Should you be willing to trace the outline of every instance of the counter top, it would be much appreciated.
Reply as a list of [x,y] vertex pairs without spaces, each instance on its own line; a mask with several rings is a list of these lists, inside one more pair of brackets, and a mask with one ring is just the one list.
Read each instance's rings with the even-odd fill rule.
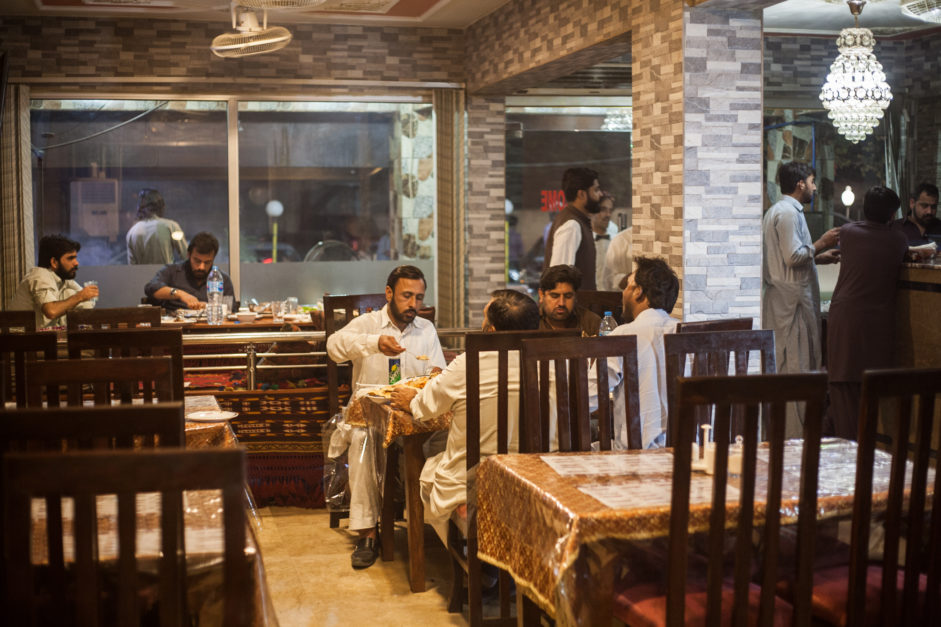
[[941,270],[941,257],[937,257],[930,261],[909,262],[903,263],[903,268],[927,269],[932,270]]

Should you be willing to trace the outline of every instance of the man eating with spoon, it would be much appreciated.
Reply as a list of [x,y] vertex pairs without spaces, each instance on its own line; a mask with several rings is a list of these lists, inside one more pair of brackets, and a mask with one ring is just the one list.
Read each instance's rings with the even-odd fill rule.
[[[441,369],[446,365],[434,324],[416,315],[424,300],[426,284],[420,268],[404,265],[394,269],[388,278],[385,290],[387,305],[380,310],[360,315],[329,337],[326,351],[335,362],[351,361],[354,396],[367,390],[364,386],[389,384],[394,361],[398,360],[402,378],[424,375],[428,366]],[[376,527],[381,509],[381,501],[376,464],[374,443],[369,441],[367,428],[352,427],[349,453],[350,517],[349,528],[359,535],[351,560],[354,569],[370,567],[377,559],[379,546]]]

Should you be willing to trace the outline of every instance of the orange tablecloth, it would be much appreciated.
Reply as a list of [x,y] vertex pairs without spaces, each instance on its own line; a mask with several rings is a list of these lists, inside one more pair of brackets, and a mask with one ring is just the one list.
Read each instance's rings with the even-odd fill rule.
[[369,427],[371,435],[379,436],[384,448],[388,448],[397,437],[445,430],[449,428],[452,416],[450,412],[427,421],[416,421],[409,412],[391,408],[391,404],[383,404],[377,403],[364,396],[352,400],[346,416],[346,423],[355,426]]
[[[509,571],[524,590],[562,625],[578,622],[577,617],[591,615],[590,602],[583,593],[590,583],[579,580],[573,567],[585,548],[604,554],[601,544],[614,540],[642,540],[665,536],[669,530],[672,475],[672,450],[532,455],[516,454],[492,456],[482,461],[477,475],[479,558]],[[829,438],[822,444],[818,496],[818,517],[825,518],[852,514],[857,443]],[[786,443],[784,483],[782,498],[782,524],[795,521],[802,444],[799,440]],[[712,477],[695,472],[691,482],[690,531],[695,532],[708,528]],[[873,491],[884,496],[888,486],[889,464],[887,453],[877,451]],[[728,523],[735,522],[738,493],[730,481]],[[763,517],[763,507],[757,504],[755,523],[759,525]],[[756,492],[756,503],[760,501],[763,488],[759,480]]]

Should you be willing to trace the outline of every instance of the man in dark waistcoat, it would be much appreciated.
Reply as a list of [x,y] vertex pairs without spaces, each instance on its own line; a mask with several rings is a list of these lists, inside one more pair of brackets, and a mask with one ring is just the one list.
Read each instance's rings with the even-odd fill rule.
[[545,258],[543,270],[556,265],[572,265],[581,270],[583,278],[583,289],[596,290],[595,272],[596,264],[596,254],[590,216],[600,211],[601,189],[596,171],[586,168],[569,168],[563,175],[562,186],[567,205],[555,218],[546,243]]
[[937,217],[937,212],[939,197],[938,187],[930,183],[921,183],[911,195],[908,214],[904,217],[895,221],[891,226],[904,232],[910,246],[917,246],[929,243],[933,240],[941,246],[941,221]]

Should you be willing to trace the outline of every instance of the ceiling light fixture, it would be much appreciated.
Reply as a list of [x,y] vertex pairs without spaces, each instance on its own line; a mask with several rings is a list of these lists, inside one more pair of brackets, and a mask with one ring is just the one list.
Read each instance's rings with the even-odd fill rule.
[[621,109],[611,110],[606,114],[602,123],[601,130],[607,131],[628,132],[632,131],[633,122],[632,109]]
[[892,94],[881,65],[872,52],[876,40],[870,30],[859,27],[858,17],[866,4],[865,0],[846,0],[855,21],[855,27],[843,29],[836,41],[840,53],[830,68],[830,72],[820,94],[821,101],[838,132],[854,143],[861,141],[877,126],[892,98]]

